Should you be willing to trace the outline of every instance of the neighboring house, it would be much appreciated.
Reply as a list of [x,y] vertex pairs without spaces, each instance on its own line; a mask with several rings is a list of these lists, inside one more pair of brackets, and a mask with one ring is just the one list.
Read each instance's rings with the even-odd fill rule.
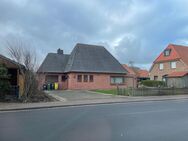
[[145,69],[139,69],[137,72],[138,83],[139,82],[140,82],[144,80],[150,80],[149,73],[149,71]]
[[88,90],[93,89],[111,89],[115,88],[119,85],[126,87],[133,85],[127,82],[127,77],[128,79],[127,73],[128,73],[118,61],[102,46],[90,45],[77,43],[70,55],[65,53],[64,55],[63,50],[58,49],[58,53],[49,53],[43,62],[38,71],[38,77],[41,89],[43,84],[53,83],[57,82],[59,85],[59,89],[84,89]]
[[188,87],[188,72],[182,71],[184,72],[174,72],[170,74],[166,77],[167,86],[170,87],[180,88],[184,88]]
[[151,68],[150,71],[150,79],[152,80],[156,80],[165,81],[167,76],[169,76],[174,73],[177,72],[182,72],[186,73],[188,70],[188,47],[179,45],[169,44],[165,50],[157,57],[153,63]]
[[[10,76],[9,80],[11,85],[11,94],[16,94],[18,92],[19,96],[23,94],[24,85],[24,81],[23,77],[20,73],[20,68],[24,69],[24,66],[2,55],[0,55],[0,64],[6,65],[5,66],[8,70],[8,75]],[[17,90],[18,88],[18,91]]]
[[123,67],[129,72],[128,75],[128,76],[132,76],[130,77],[135,79],[132,79],[134,86],[134,87],[138,87],[139,82],[141,82],[143,80],[149,80],[149,72],[146,70],[141,69],[137,67],[131,67],[125,64],[123,64]]
[[122,64],[122,66],[128,71],[127,78],[128,81],[130,85],[131,83],[133,88],[139,87],[138,86],[137,79],[137,75],[136,74],[131,67],[130,67],[126,64]]

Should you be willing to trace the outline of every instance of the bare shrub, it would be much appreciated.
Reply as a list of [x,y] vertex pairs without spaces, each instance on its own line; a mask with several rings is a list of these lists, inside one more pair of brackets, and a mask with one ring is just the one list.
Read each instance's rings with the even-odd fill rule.
[[6,41],[6,46],[8,50],[10,57],[18,63],[20,72],[24,80],[24,89],[23,96],[26,100],[32,95],[36,94],[37,92],[37,84],[36,75],[37,63],[37,59],[35,51],[33,49],[30,44],[27,43],[21,39],[17,38],[9,40]]

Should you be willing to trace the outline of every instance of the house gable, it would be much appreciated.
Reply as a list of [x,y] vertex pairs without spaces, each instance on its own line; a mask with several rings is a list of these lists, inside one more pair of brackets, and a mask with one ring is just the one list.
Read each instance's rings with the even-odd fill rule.
[[[160,54],[153,63],[151,68],[150,69],[150,79],[153,79],[156,75],[159,79],[157,80],[162,80],[163,77],[172,73],[175,72],[187,71],[188,69],[188,55],[187,57],[188,51],[188,47],[184,46],[177,45],[171,44],[169,44],[165,50],[161,53]],[[165,53],[166,49],[167,50],[171,52],[167,52],[167,56]],[[161,64],[161,68],[160,66]]]
[[[181,62],[188,67],[188,47],[179,45],[169,44],[165,50],[162,51],[164,52],[161,52],[159,56],[156,58],[151,67],[149,72],[152,72],[154,65],[157,64],[166,62],[179,61]],[[170,52],[169,56],[165,56],[164,53],[166,50],[170,50]]]
[[[155,63],[163,62],[168,61],[176,60],[180,59],[180,56],[174,47],[175,46],[171,44],[170,43],[164,51],[163,49],[163,53],[162,51],[159,56],[158,56],[154,62]],[[169,51],[169,55],[165,55],[166,50],[167,51]]]

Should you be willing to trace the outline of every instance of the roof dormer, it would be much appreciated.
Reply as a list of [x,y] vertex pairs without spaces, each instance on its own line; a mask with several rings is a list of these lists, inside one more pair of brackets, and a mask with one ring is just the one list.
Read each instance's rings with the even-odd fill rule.
[[172,49],[165,49],[163,53],[165,57],[166,56],[170,56],[171,50]]

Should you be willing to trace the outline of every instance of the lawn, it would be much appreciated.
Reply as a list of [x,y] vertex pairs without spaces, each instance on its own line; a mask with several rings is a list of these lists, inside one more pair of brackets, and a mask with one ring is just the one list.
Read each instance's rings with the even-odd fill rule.
[[108,90],[94,90],[92,91],[101,93],[108,94],[116,95],[117,94],[117,90],[115,89],[112,89]]

